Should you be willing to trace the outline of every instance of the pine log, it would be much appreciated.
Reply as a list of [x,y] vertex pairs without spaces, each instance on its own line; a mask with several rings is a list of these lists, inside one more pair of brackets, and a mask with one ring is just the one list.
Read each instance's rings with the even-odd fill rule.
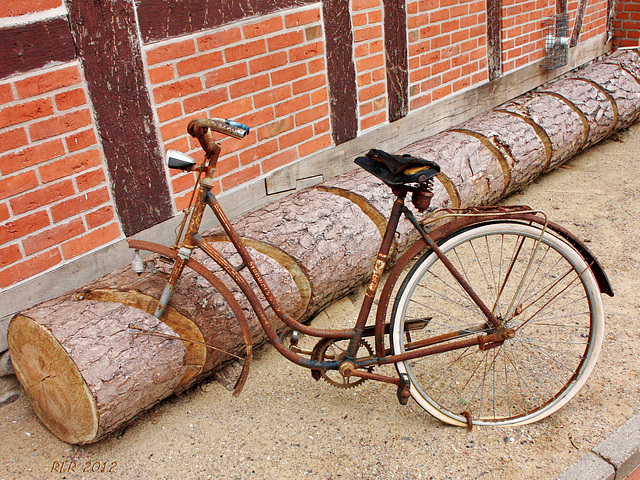
[[[253,343],[266,340],[256,317],[236,285],[204,253],[196,252],[193,259],[221,277],[216,289],[203,277],[211,274],[187,268],[161,321],[152,316],[170,268],[158,254],[147,257],[156,264],[156,272],[137,275],[126,267],[68,294],[22,312],[12,320],[9,330],[9,345],[16,372],[39,418],[58,438],[70,443],[92,443],[166,396],[189,387],[244,353],[244,336],[236,317],[246,317]],[[580,150],[633,123],[640,115],[640,54],[636,51],[621,51],[566,78],[553,82],[440,134],[420,140],[400,151],[438,162],[442,170],[434,189],[433,207],[485,205],[493,203],[559,165]],[[367,172],[358,169],[236,218],[234,225],[245,240],[263,276],[290,315],[305,322],[330,303],[360,285],[368,278],[394,197],[387,187]],[[235,266],[241,264],[219,229],[204,234]],[[400,254],[411,242],[411,231],[402,223],[393,250]],[[264,308],[277,329],[283,328],[272,310],[261,297]],[[155,334],[177,336],[183,340],[172,340]],[[241,274],[257,289],[244,269]],[[236,300],[224,300],[227,290]],[[154,335],[144,334],[137,328],[153,331]]]

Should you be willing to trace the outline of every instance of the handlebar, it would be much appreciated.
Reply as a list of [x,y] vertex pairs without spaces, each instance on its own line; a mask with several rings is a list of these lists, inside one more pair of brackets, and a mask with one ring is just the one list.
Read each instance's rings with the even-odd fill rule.
[[250,132],[250,127],[238,122],[226,119],[213,118],[211,119],[195,119],[190,122],[187,128],[188,133],[194,137],[201,137],[206,134],[209,129],[238,139],[243,139]]

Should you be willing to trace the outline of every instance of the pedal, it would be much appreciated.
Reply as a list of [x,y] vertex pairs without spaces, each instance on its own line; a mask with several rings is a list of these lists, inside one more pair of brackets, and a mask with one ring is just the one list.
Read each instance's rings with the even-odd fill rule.
[[399,374],[399,383],[397,391],[397,396],[398,400],[401,405],[406,405],[410,396],[411,396],[410,390],[411,384],[408,374]]

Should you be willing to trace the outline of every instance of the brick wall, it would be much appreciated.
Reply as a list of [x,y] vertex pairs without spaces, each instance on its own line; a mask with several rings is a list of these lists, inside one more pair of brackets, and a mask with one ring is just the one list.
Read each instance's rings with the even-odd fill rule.
[[41,70],[33,74],[22,75],[0,82],[0,287],[4,288],[115,240],[121,235],[115,216],[85,88],[78,62],[69,65]]
[[[170,147],[200,157],[199,148],[184,131],[189,120],[198,117],[232,117],[253,127],[250,136],[242,141],[225,138],[214,191],[224,192],[301,159],[306,159],[413,113],[423,123],[422,110],[457,93],[488,82],[488,57],[501,65],[498,76],[539,61],[543,50],[542,18],[555,13],[556,0],[502,0],[492,46],[499,44],[500,57],[489,52],[487,6],[495,0],[407,0],[400,4],[391,0],[251,0],[255,9],[249,13],[236,2],[201,2],[148,0],[109,0],[4,0],[0,2],[0,158],[0,291],[68,262],[130,234],[143,214],[136,208],[153,202],[127,193],[154,174],[152,187],[168,178],[168,189],[152,193],[167,207],[157,219],[147,212],[145,225],[157,223],[185,207],[195,180],[194,174],[166,172],[160,161],[161,151]],[[640,31],[640,9],[636,0],[618,0],[614,27],[623,44],[637,45]],[[587,41],[605,32],[608,0],[588,0],[580,41]],[[110,83],[118,83],[126,70],[145,71],[110,90],[103,87],[102,64],[123,66],[106,71]],[[126,164],[126,157],[146,134],[147,149]],[[96,34],[94,26],[117,18],[121,23]],[[579,0],[566,3],[572,29]],[[93,49],[103,38],[107,46],[102,50]]]
[[44,12],[63,6],[63,0],[3,0],[0,3],[0,18],[5,17],[15,17],[40,12]]
[[484,0],[422,0],[407,2],[407,19],[409,71],[409,89],[410,109],[415,109],[463,89],[486,81],[488,77],[486,67],[486,13]]
[[617,0],[616,5],[616,9],[612,25],[616,39],[616,45],[623,47],[633,46],[637,47],[640,46],[640,3],[636,0]]
[[[151,45],[144,52],[149,68],[152,97],[165,147],[193,153],[197,157],[202,154],[199,146],[185,133],[189,119],[205,117],[232,118],[251,126],[252,132],[242,141],[231,139],[222,140],[224,154],[218,162],[216,192],[227,190],[260,175],[331,145],[326,68],[324,56],[324,42],[320,7],[286,11],[214,30],[187,38]],[[191,173],[172,173],[171,182],[178,209],[186,207],[195,178]]]

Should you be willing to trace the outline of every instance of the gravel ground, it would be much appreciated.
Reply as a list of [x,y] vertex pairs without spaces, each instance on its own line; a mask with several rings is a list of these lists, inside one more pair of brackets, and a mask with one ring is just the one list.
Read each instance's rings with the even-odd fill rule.
[[[313,380],[307,371],[288,362],[269,346],[258,351],[245,390],[236,400],[223,385],[212,381],[164,401],[120,431],[94,445],[79,447],[61,443],[40,424],[22,393],[17,400],[3,407],[0,423],[2,433],[0,478],[13,479],[127,479],[354,479],[554,479],[640,409],[638,356],[633,354],[640,349],[640,302],[637,295],[640,260],[640,170],[637,161],[640,150],[640,124],[594,147],[507,200],[509,204],[527,204],[545,210],[551,219],[567,227],[588,243],[609,276],[617,296],[604,298],[606,333],[600,360],[585,387],[567,406],[549,418],[530,426],[515,428],[475,428],[471,431],[447,426],[429,416],[412,399],[407,406],[399,406],[392,386],[370,382],[356,389],[342,390]],[[361,291],[332,305],[314,320],[314,326],[352,321],[361,296]]]

